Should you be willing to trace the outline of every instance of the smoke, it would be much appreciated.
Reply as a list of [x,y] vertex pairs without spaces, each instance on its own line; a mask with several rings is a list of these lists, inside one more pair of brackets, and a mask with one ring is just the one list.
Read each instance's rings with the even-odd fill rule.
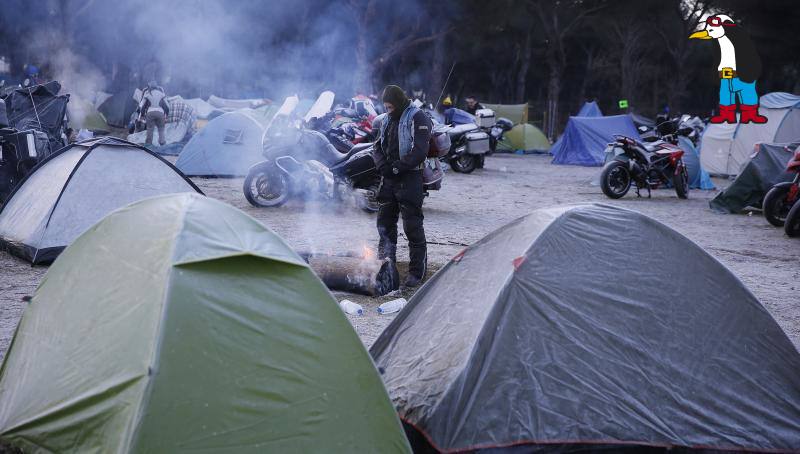
[[[0,25],[22,37],[11,51],[15,53],[16,71],[20,72],[23,62],[51,69],[47,75],[57,77],[66,72],[54,70],[58,46],[83,59],[66,74],[94,77],[92,66],[105,77],[104,85],[111,91],[131,90],[154,79],[174,95],[207,98],[210,94],[230,98],[272,98],[279,101],[288,95],[297,94],[302,98],[313,98],[326,88],[346,96],[354,92],[356,81],[368,79],[356,62],[358,34],[365,31],[357,26],[358,7],[354,10],[350,5],[357,4],[375,11],[369,23],[367,42],[371,58],[380,58],[379,49],[388,47],[393,33],[404,28],[400,25],[418,20],[421,8],[417,1],[397,3],[389,0],[305,0],[294,2],[265,2],[261,0],[172,0],[165,2],[146,0],[44,0],[33,2],[25,0],[4,0],[11,3],[0,11]],[[29,37],[48,36],[48,45],[32,45]],[[423,77],[413,76],[407,81],[419,86]]]
[[105,88],[106,80],[102,73],[84,57],[77,55],[67,48],[61,48],[54,53],[50,61],[53,78],[59,81],[62,87],[62,93],[70,93],[70,101],[67,105],[67,110],[71,126],[76,129],[93,127],[89,116],[95,112],[94,106],[98,92]]

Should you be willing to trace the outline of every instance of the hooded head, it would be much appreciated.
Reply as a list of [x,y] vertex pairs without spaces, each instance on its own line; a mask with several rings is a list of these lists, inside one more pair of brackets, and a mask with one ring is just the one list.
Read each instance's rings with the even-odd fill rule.
[[388,113],[394,118],[399,118],[408,106],[410,102],[404,91],[399,86],[393,85],[388,85],[384,88],[382,99]]
[[699,23],[699,30],[688,37],[691,39],[719,39],[726,35],[726,28],[735,26],[734,21],[729,16],[720,14],[709,16],[706,20]]

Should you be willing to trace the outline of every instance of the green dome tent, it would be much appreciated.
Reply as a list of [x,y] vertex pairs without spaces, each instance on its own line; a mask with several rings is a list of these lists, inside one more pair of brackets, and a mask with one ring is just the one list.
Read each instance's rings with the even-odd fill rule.
[[550,144],[543,132],[533,125],[526,123],[515,125],[509,132],[505,133],[503,139],[498,144],[498,150],[517,151],[515,150],[547,152],[550,148]]
[[527,123],[528,119],[528,103],[511,105],[495,104],[482,103],[485,108],[494,110],[496,118],[506,118],[510,120],[515,124],[520,124]]
[[78,238],[53,264],[24,313],[0,372],[0,440],[33,452],[173,453],[190,452],[408,452],[408,445],[379,376],[364,347],[325,286],[279,236],[235,208],[193,193],[150,198],[113,212]]

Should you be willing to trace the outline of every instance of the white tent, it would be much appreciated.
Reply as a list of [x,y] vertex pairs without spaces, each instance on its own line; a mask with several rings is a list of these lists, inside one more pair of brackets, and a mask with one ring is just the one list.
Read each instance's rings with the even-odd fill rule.
[[713,175],[737,175],[753,153],[757,143],[787,143],[800,139],[800,96],[787,93],[776,92],[762,96],[760,100],[760,113],[769,119],[766,124],[749,123],[745,124],[709,124],[705,130],[701,141],[700,150],[701,161],[703,168]]
[[111,212],[130,203],[158,195],[185,192],[201,192],[196,186],[167,161],[145,148],[111,137],[104,137],[70,145],[42,162],[18,187],[0,212],[0,246],[34,263],[50,262],[81,233]]

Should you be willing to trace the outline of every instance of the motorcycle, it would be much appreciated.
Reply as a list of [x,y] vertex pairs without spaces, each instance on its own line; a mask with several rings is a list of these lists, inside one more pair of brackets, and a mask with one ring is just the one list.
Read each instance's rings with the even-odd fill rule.
[[625,196],[633,185],[636,190],[637,196],[641,196],[640,189],[647,189],[650,198],[652,189],[656,189],[663,185],[672,184],[679,198],[686,199],[689,193],[688,172],[683,161],[684,151],[677,146],[677,135],[686,135],[690,133],[690,128],[677,128],[678,120],[671,120],[658,125],[651,136],[646,138],[644,143],[623,135],[614,135],[615,141],[607,145],[606,153],[611,159],[607,161],[601,174],[601,189],[608,198],[617,199]]
[[461,173],[470,173],[477,168],[483,168],[486,155],[490,155],[496,151],[497,143],[503,138],[503,134],[511,129],[512,121],[502,118],[495,122],[494,112],[489,109],[483,109],[476,112],[475,122],[448,126],[446,131],[450,138],[452,145],[451,149],[443,159],[448,162],[454,171]]
[[265,141],[263,156],[265,160],[252,166],[245,179],[243,189],[247,201],[256,207],[275,207],[283,205],[293,196],[305,198],[312,197],[340,201],[351,198],[358,207],[367,212],[378,211],[377,192],[380,181],[371,153],[373,144],[366,143],[354,146],[346,153],[339,152],[321,132],[302,128],[287,128],[279,134],[272,134]]
[[[315,197],[340,201],[351,198],[359,208],[367,212],[374,212],[378,210],[377,195],[380,179],[372,154],[375,144],[370,142],[354,145],[345,153],[340,152],[321,132],[304,128],[279,128],[279,133],[272,133],[272,126],[265,136],[263,153],[265,160],[252,166],[245,179],[243,189],[247,201],[257,207],[275,207],[285,204],[292,196]],[[449,149],[449,137],[438,133],[431,140],[432,146],[423,168],[423,177],[425,196],[432,190],[440,190],[443,178],[443,171],[437,159],[446,145]]]
[[[795,149],[793,158],[787,163],[786,171],[795,173],[795,178],[789,182],[782,182],[773,186],[767,193],[762,204],[763,212],[766,219],[769,223],[777,227],[784,227],[786,232],[790,236],[795,236],[800,235],[800,209],[794,209],[800,205],[796,203],[800,197],[800,145]],[[787,151],[792,151],[787,147]]]

